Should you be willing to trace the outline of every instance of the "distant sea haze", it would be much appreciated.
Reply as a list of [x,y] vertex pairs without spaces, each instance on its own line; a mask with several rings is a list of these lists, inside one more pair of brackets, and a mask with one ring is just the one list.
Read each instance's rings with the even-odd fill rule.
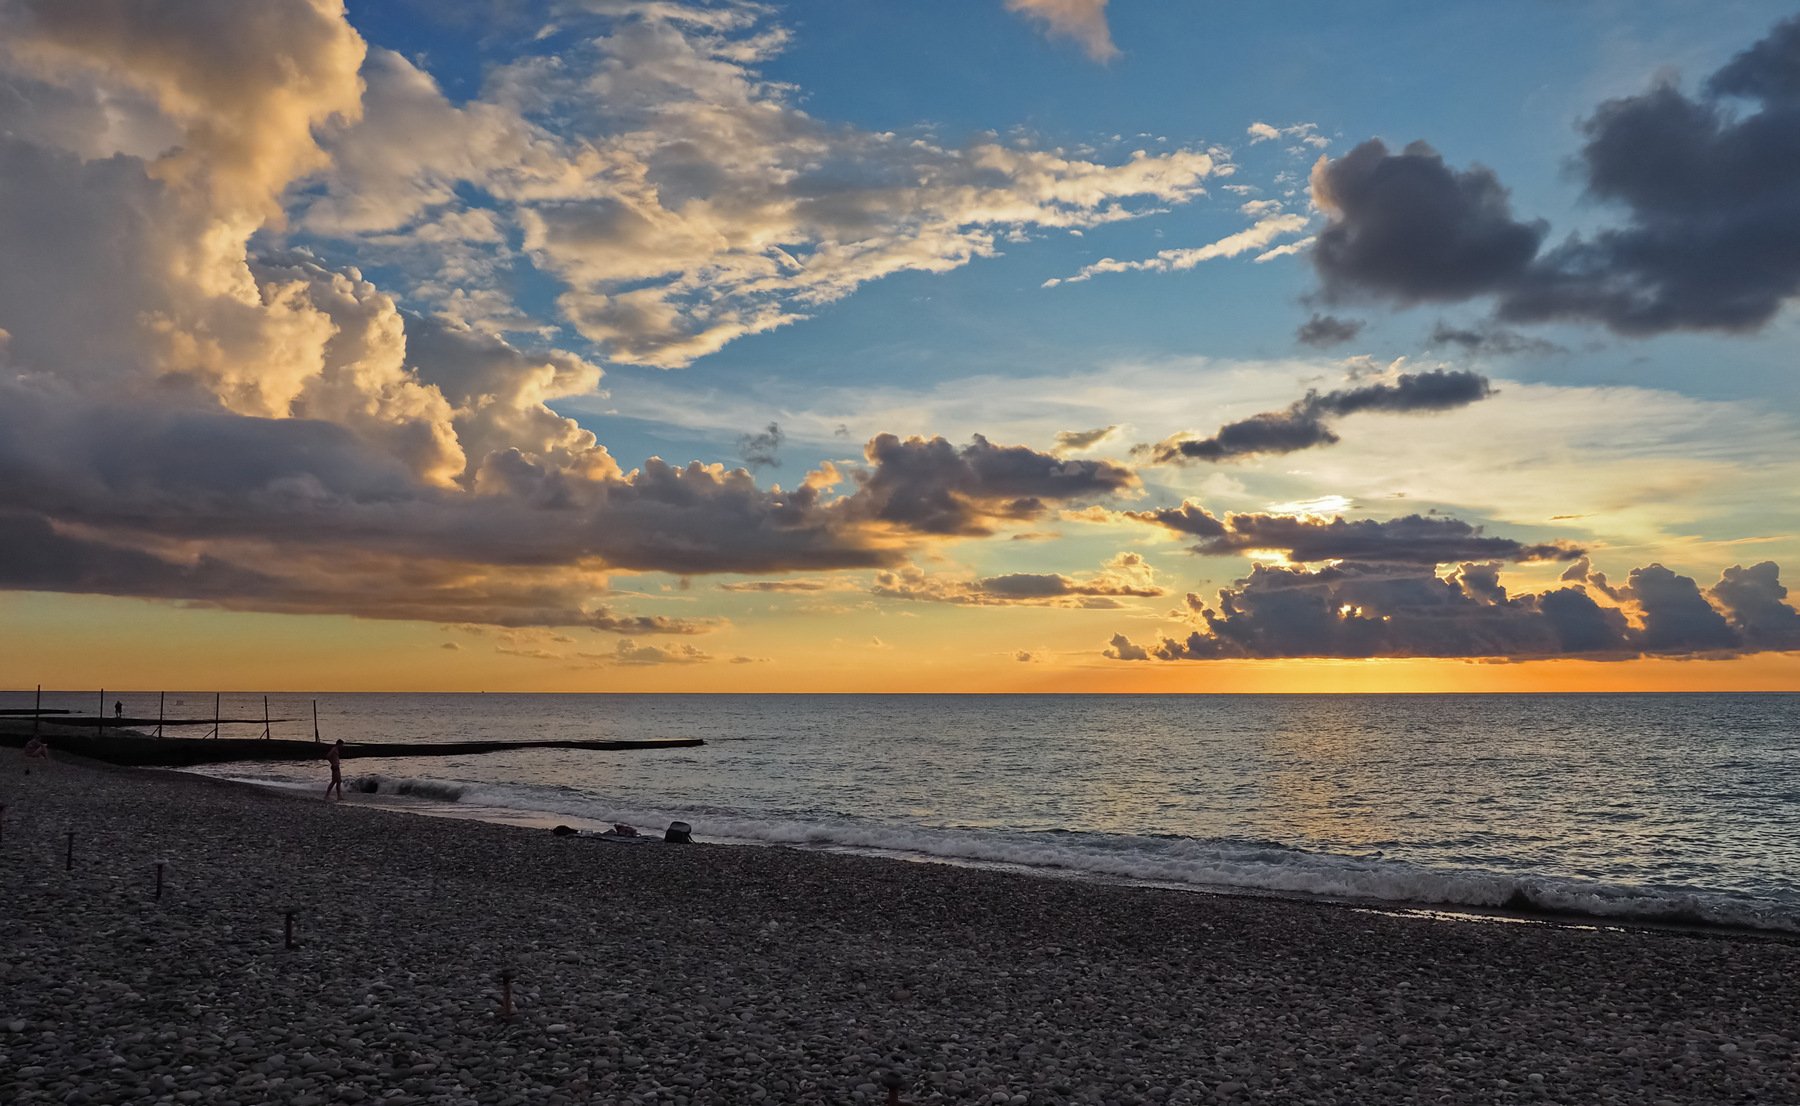
[[[347,760],[352,798],[433,813],[543,825],[692,822],[697,839],[845,849],[951,862],[1019,867],[1048,874],[1250,892],[1486,907],[1800,931],[1800,694],[1364,696],[716,696],[319,693],[270,695],[278,736],[310,738],[315,697],[323,738],[403,740],[702,737],[704,748],[616,754],[543,749],[445,760]],[[280,786],[325,786],[323,764],[221,765],[210,773]],[[170,715],[211,716],[212,693],[168,693]],[[156,716],[156,695],[108,693],[129,715]],[[93,712],[96,692],[46,693],[45,705]],[[226,695],[225,714],[261,717],[261,695]],[[0,706],[30,706],[30,694],[8,693]]]

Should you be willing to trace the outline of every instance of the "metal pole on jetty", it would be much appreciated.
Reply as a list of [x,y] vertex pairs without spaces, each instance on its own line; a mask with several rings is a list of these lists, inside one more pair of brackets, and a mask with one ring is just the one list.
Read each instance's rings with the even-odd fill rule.
[[261,738],[266,740],[271,738],[268,697],[263,695],[264,707],[264,730]]
[[317,702],[316,698],[312,700],[312,704],[315,744],[322,743],[319,731],[318,723]]
[[103,733],[104,721],[106,716],[105,711],[105,692],[103,688],[99,691],[99,707],[97,712],[96,735]]
[[155,737],[160,738],[164,737],[163,736],[164,705],[166,697],[166,692],[159,692],[159,716],[158,725],[156,730]]
[[220,693],[215,692],[215,719],[211,737],[215,739],[219,737]]
[[40,720],[42,712],[41,701],[41,684],[37,685],[36,700],[33,715],[33,727],[32,734],[34,739],[38,738]]

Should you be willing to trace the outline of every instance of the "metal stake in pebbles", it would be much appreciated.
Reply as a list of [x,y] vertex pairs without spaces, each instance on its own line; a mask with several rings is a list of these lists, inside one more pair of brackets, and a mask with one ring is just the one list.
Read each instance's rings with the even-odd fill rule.
[[503,1020],[510,1020],[514,1015],[513,995],[512,988],[515,974],[509,969],[505,969],[500,974],[501,989],[499,1017]]
[[162,896],[164,873],[166,862],[162,860],[155,861],[155,890],[154,897],[159,902]]
[[295,912],[291,910],[285,912],[285,949],[292,950],[299,948],[295,936]]
[[905,1081],[896,1071],[888,1070],[881,1075],[879,1082],[887,1091],[886,1106],[900,1106],[899,1092]]

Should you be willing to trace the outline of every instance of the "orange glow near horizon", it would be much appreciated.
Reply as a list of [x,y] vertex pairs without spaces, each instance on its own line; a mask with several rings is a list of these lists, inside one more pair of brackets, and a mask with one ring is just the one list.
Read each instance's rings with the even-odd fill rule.
[[[1800,692],[1800,653],[1760,654],[1724,660],[1536,661],[1513,663],[1431,659],[1120,662],[1099,657],[1105,635],[1084,627],[1041,659],[1021,663],[1000,644],[1021,631],[970,611],[956,650],[943,646],[942,630],[923,619],[886,618],[880,645],[869,635],[820,641],[814,618],[750,635],[731,631],[732,640],[696,639],[715,659],[699,664],[623,665],[548,661],[496,651],[493,633],[456,638],[437,625],[318,616],[262,615],[195,609],[143,601],[14,593],[0,599],[9,633],[0,642],[0,666],[15,690],[38,684],[61,688],[390,691],[1155,694],[1707,692],[1750,691]],[[579,647],[590,654],[612,650],[617,637],[595,635]],[[736,664],[731,656],[757,654]],[[644,637],[639,644],[670,644]]]

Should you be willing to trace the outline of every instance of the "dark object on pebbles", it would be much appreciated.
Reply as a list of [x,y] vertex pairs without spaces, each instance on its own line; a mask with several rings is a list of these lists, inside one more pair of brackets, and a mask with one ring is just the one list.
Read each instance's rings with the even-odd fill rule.
[[578,835],[578,831],[573,828],[566,825],[559,824],[552,828],[551,833],[558,837],[566,837]]
[[669,843],[692,844],[691,827],[686,821],[672,821],[665,832],[664,842]]

